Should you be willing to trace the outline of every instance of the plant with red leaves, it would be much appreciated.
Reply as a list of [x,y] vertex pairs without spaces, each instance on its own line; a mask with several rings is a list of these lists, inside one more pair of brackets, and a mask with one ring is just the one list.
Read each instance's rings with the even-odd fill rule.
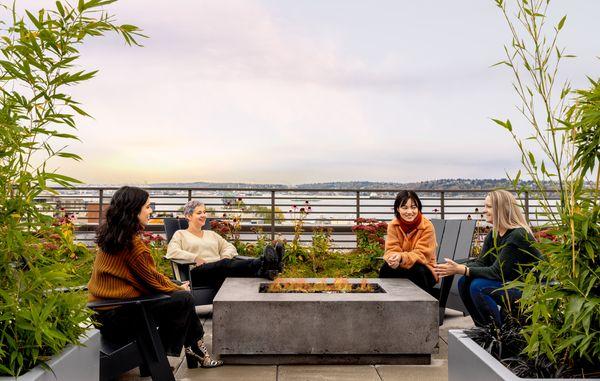
[[384,237],[387,231],[387,223],[374,219],[358,218],[354,220],[356,224],[352,227],[352,231],[356,233],[357,247],[359,250],[372,252],[374,251],[383,253],[385,242]]

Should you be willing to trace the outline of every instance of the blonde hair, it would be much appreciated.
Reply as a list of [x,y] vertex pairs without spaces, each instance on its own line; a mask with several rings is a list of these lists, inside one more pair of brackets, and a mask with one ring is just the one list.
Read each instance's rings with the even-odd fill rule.
[[523,214],[521,208],[513,194],[505,190],[495,190],[488,193],[492,208],[492,213],[493,227],[496,232],[501,228],[505,230],[522,227],[532,235],[532,231]]

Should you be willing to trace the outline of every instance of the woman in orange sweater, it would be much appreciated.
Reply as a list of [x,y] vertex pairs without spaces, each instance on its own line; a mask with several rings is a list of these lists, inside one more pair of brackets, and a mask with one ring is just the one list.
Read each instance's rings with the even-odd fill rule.
[[378,275],[382,278],[407,278],[424,290],[431,294],[439,278],[434,272],[436,261],[435,251],[436,247],[436,240],[434,227],[430,221],[422,215],[422,203],[414,191],[403,190],[397,194],[394,204],[394,213],[396,217],[388,224],[384,258],[385,262]]
[[[94,262],[91,279],[88,284],[89,296],[90,301],[106,299],[129,299],[157,293],[169,293],[171,298],[151,304],[150,311],[159,327],[161,340],[167,354],[173,356],[179,356],[184,345],[188,367],[214,367],[222,365],[221,361],[212,360],[202,340],[204,334],[202,325],[195,311],[193,299],[189,291],[189,284],[176,285],[169,278],[158,272],[148,248],[142,241],[139,233],[147,223],[152,210],[150,206],[149,194],[140,188],[124,186],[115,193],[107,210],[105,222],[99,227],[96,240],[99,249]],[[130,308],[124,306],[98,312],[96,317],[99,323],[101,332],[112,341],[125,342],[131,339],[131,333],[135,331],[135,319]]]

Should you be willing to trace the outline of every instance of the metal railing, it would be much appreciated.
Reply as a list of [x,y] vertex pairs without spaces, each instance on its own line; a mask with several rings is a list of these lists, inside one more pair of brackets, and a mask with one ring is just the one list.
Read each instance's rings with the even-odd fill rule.
[[[301,237],[301,242],[310,242],[313,229],[330,229],[334,238],[334,245],[339,248],[352,248],[356,245],[352,227],[358,217],[387,221],[393,219],[393,202],[398,189],[335,189],[239,188],[197,188],[147,187],[155,211],[147,229],[157,233],[164,233],[162,220],[166,217],[181,216],[182,207],[189,200],[196,199],[204,203],[211,218],[231,220],[235,218],[240,220],[240,240],[245,241],[255,241],[258,234],[265,234],[272,239],[281,235],[289,239],[293,235],[295,223],[302,217],[305,232]],[[71,214],[76,216],[76,227],[78,239],[91,244],[96,227],[102,222],[104,214],[117,187],[79,187],[69,189],[57,188],[58,195],[49,194],[42,197],[47,205],[48,211],[57,214]],[[429,218],[483,220],[483,203],[487,190],[416,190],[423,202],[423,214]],[[549,220],[539,207],[539,200],[525,192],[519,197],[526,216],[533,225],[543,224]]]

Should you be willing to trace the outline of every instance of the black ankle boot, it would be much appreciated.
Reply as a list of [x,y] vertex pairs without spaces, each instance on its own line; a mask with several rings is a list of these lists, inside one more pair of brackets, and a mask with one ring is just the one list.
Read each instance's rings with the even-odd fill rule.
[[261,268],[259,272],[259,276],[272,280],[277,276],[278,265],[277,256],[275,250],[272,245],[268,245],[263,249],[262,263]]

